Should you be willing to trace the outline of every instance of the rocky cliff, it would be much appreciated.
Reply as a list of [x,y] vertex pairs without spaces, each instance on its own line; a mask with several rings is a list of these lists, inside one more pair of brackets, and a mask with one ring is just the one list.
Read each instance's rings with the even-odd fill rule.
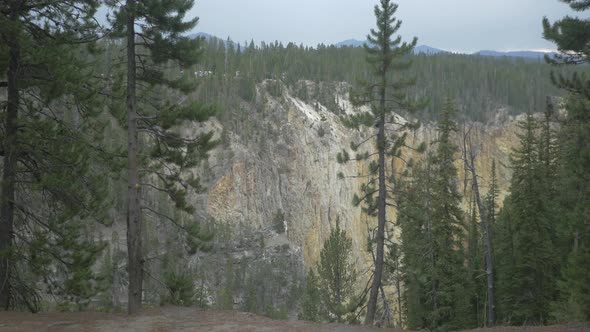
[[[352,162],[342,166],[336,162],[336,155],[345,147],[371,133],[353,131],[344,127],[336,113],[315,101],[305,102],[297,98],[286,89],[273,96],[266,88],[268,81],[258,86],[256,105],[245,104],[231,117],[235,120],[214,123],[221,133],[223,144],[213,153],[209,162],[210,172],[207,177],[208,191],[197,199],[202,210],[218,224],[227,226],[233,261],[246,261],[244,271],[259,261],[284,260],[290,268],[276,273],[288,273],[290,277],[304,275],[304,268],[315,266],[324,241],[337,220],[352,238],[360,271],[367,267],[369,258],[365,249],[369,225],[375,224],[361,213],[360,209],[352,206],[353,195],[359,191],[363,179],[337,179],[339,171],[349,176],[363,173],[365,162]],[[496,159],[501,202],[507,191],[511,173],[508,167],[508,154],[517,143],[515,119],[498,110],[493,121],[487,124],[475,123],[460,124],[460,128],[470,128],[472,143],[478,152],[477,166],[483,193],[487,192],[492,160]],[[428,123],[409,135],[408,144],[416,146],[423,142],[433,142],[436,137],[435,124]],[[347,97],[346,87],[343,83],[334,96],[343,112],[355,112]],[[456,162],[460,180],[464,180],[464,170],[461,158],[458,154]],[[245,290],[240,290],[235,302],[243,304]],[[462,146],[462,135],[457,134],[457,145]],[[389,219],[395,219],[394,209],[389,212]],[[461,183],[462,190],[467,187],[465,194],[469,194],[469,187]],[[203,260],[208,255],[199,255]]]

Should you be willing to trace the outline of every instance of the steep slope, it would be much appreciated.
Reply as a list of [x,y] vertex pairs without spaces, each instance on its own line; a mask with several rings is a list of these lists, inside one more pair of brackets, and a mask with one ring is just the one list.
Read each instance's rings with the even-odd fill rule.
[[[218,124],[227,137],[224,144],[212,156],[209,164],[214,166],[209,178],[208,192],[198,199],[207,215],[217,223],[231,229],[228,245],[219,247],[223,253],[229,246],[233,263],[244,269],[243,280],[258,274],[250,268],[263,261],[279,264],[261,283],[289,279],[278,287],[277,292],[284,295],[295,285],[299,285],[306,269],[316,264],[323,243],[337,219],[352,238],[359,272],[369,267],[370,257],[366,250],[367,226],[374,223],[361,213],[360,209],[352,206],[353,195],[359,192],[362,181],[358,179],[338,180],[337,175],[339,171],[349,176],[363,174],[366,166],[363,162],[341,165],[336,162],[336,154],[349,146],[353,139],[357,140],[367,134],[352,132],[344,127],[337,116],[316,101],[305,102],[295,97],[286,88],[281,95],[274,96],[267,92],[268,81],[258,86],[258,99],[265,102],[240,110],[247,113],[240,125],[242,129],[231,131]],[[506,193],[511,173],[508,167],[508,156],[517,141],[515,134],[515,118],[505,115],[506,111],[498,110],[494,121],[485,125],[480,123],[466,123],[465,127],[471,127],[473,144],[478,150],[477,166],[482,185],[482,192],[486,193],[492,159],[498,163],[498,181],[502,192],[500,202]],[[224,275],[227,263],[219,263],[225,256],[215,251],[213,257],[209,254],[199,255],[198,263],[205,270],[212,268],[211,277]],[[408,143],[415,146],[423,142],[432,142],[436,139],[435,124],[429,122],[410,135]],[[234,289],[234,308],[242,308],[247,300],[247,285]],[[349,104],[344,83],[335,98],[346,113],[357,111]],[[464,179],[464,167],[458,155],[456,165],[460,172],[460,178]],[[465,195],[469,195],[470,187],[459,184]],[[395,217],[395,209],[388,212],[392,221]],[[457,135],[457,144],[461,146],[461,135]],[[245,124],[254,122],[257,129]],[[211,283],[211,290],[215,293],[215,286]],[[310,86],[316,83],[306,82]]]

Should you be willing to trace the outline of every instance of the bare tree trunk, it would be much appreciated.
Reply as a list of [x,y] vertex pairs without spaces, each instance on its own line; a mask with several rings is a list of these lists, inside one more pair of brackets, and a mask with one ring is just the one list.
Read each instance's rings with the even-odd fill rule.
[[463,145],[464,161],[467,167],[470,171],[473,179],[472,185],[476,200],[484,233],[485,253],[486,272],[487,280],[487,296],[488,300],[487,309],[487,322],[488,326],[493,326],[495,323],[495,290],[493,270],[493,265],[492,248],[490,236],[490,232],[487,213],[483,204],[479,190],[478,178],[476,170],[475,161],[476,157],[471,146],[470,146],[468,152],[466,140],[468,133],[464,133]]
[[[9,48],[9,60],[7,74],[7,99],[6,114],[4,126],[5,135],[4,144],[4,155],[2,175],[2,185],[0,203],[0,252],[6,253],[0,257],[0,308],[9,309],[11,302],[10,278],[11,262],[7,255],[12,245],[13,237],[14,215],[15,183],[18,150],[16,146],[17,140],[19,97],[18,75],[20,63],[20,45],[16,34],[6,41]],[[14,2],[11,8],[10,21],[15,23],[18,19],[18,13],[21,2]]]
[[377,310],[377,299],[379,295],[379,289],[381,286],[381,279],[383,275],[383,262],[385,246],[385,226],[386,216],[385,212],[387,200],[387,193],[385,185],[385,91],[386,83],[384,78],[380,93],[381,100],[380,103],[381,115],[379,121],[379,131],[377,134],[377,148],[379,151],[379,199],[377,207],[378,211],[377,222],[377,254],[375,258],[375,272],[367,306],[367,315],[365,318],[365,325],[371,325],[375,319],[375,314]]
[[128,314],[135,314],[141,310],[142,304],[143,262],[142,252],[141,229],[140,187],[138,161],[138,137],[137,122],[136,99],[136,70],[135,37],[135,0],[128,0],[126,4],[127,18],[127,100],[128,132],[128,185],[127,228],[128,270],[129,279],[128,294]]

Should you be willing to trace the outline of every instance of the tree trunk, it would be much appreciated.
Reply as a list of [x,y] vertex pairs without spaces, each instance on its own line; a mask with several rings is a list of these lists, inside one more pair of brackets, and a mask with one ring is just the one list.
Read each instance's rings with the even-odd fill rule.
[[127,238],[128,260],[128,275],[129,279],[128,294],[128,314],[135,314],[141,310],[142,304],[143,262],[142,252],[141,229],[140,187],[138,163],[138,137],[136,103],[136,70],[135,37],[135,0],[128,0],[126,5],[127,17],[127,103],[128,129],[128,185]]
[[[402,312],[402,301],[401,288],[401,284],[400,279],[401,277],[398,272],[398,275],[396,279],[396,285],[398,308],[398,319],[399,323],[398,327],[401,329],[403,327]],[[398,267],[399,269],[399,265],[398,263]]]
[[379,186],[378,209],[378,227],[376,236],[377,240],[375,263],[375,269],[370,294],[365,321],[365,325],[372,325],[375,317],[378,297],[383,272],[384,256],[384,245],[386,214],[386,194],[387,196],[385,181],[385,90],[386,82],[383,82],[380,93],[380,106],[381,112],[377,140],[377,144],[379,159]]
[[437,276],[435,276],[436,258],[434,238],[434,226],[433,221],[431,215],[431,207],[430,205],[432,200],[431,193],[431,169],[430,160],[431,159],[427,158],[427,168],[426,199],[426,208],[427,228],[426,226],[428,245],[429,243],[429,255],[431,271],[431,301],[432,299],[433,312],[438,312],[438,303]]
[[[470,151],[470,163],[469,168],[471,172],[473,180],[473,190],[476,200],[484,233],[486,271],[487,279],[487,296],[488,300],[487,309],[487,322],[488,326],[493,326],[495,323],[495,291],[493,269],[492,249],[490,235],[489,225],[487,215],[480,196],[477,174],[475,166],[474,157]],[[465,157],[467,157],[467,152],[465,149]],[[464,162],[468,162],[466,158]]]
[[[15,182],[18,151],[16,145],[17,140],[19,97],[18,74],[20,63],[20,45],[16,34],[7,41],[9,49],[9,61],[7,73],[7,100],[5,125],[4,155],[2,175],[2,185],[0,203],[0,252],[6,253],[0,257],[0,307],[8,310],[11,304],[10,285],[10,275],[11,265],[9,253],[12,244],[13,236],[14,214]],[[11,22],[16,22],[18,19],[18,4],[14,4],[11,9],[10,18]]]

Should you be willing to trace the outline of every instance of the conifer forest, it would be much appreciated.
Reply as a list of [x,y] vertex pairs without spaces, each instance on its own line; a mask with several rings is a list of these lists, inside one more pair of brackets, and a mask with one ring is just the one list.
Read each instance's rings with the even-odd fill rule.
[[408,36],[402,2],[379,0],[362,2],[372,21],[361,43],[311,44],[250,39],[244,42],[200,32],[200,0],[1,0],[0,15],[0,331],[58,330],[69,331],[471,331],[590,331],[590,18],[590,0],[545,0],[573,13],[559,18],[535,17],[539,39],[555,51],[528,56],[444,51],[422,46],[419,36]]

